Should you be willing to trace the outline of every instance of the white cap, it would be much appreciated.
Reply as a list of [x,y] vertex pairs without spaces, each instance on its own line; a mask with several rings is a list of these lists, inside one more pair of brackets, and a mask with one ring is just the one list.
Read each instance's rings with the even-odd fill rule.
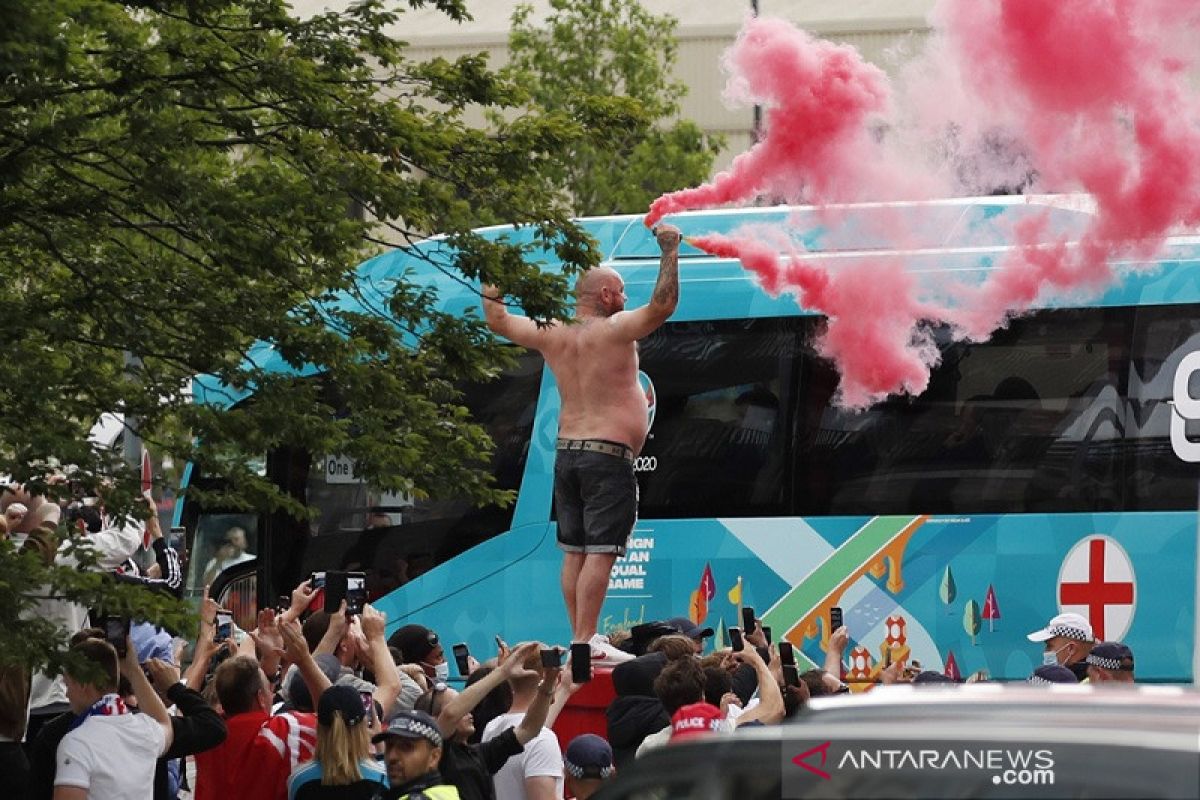
[[1064,613],[1056,616],[1050,620],[1046,627],[1030,633],[1027,637],[1030,641],[1043,642],[1055,637],[1061,637],[1084,642],[1093,642],[1093,633],[1091,625],[1085,617],[1076,613]]

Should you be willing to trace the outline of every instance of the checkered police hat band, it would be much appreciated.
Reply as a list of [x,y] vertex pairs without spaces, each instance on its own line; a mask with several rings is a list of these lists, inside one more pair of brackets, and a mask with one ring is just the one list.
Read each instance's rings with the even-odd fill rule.
[[397,718],[391,723],[390,732],[395,732],[399,730],[403,730],[411,732],[430,741],[439,747],[442,745],[442,738],[440,732],[435,728],[421,721],[408,718]]
[[1049,686],[1055,683],[1039,676],[1035,675],[1027,679],[1029,684],[1037,686]]
[[1089,655],[1086,659],[1087,664],[1106,669],[1118,671],[1132,669],[1132,664],[1122,668],[1122,660],[1106,658],[1094,655]]
[[[573,777],[577,779],[582,779],[586,777],[586,774],[589,770],[564,760],[564,766],[567,772]],[[615,768],[612,765],[598,768],[591,768],[592,773],[598,771],[600,779],[607,779],[613,772]]]
[[1093,639],[1085,630],[1070,626],[1058,625],[1050,628],[1049,631],[1052,637],[1060,637],[1087,642]]

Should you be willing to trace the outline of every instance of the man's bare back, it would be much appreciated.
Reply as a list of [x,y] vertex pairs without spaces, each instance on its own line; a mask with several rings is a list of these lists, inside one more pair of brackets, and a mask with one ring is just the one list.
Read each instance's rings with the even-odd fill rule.
[[658,279],[649,304],[627,311],[623,280],[614,270],[602,266],[586,272],[576,283],[575,324],[559,323],[539,328],[531,319],[509,315],[495,287],[485,285],[483,306],[489,328],[516,344],[541,351],[557,381],[561,403],[554,481],[558,542],[564,553],[561,585],[574,643],[589,643],[592,653],[616,661],[633,657],[612,647],[596,630],[612,564],[624,551],[637,516],[637,483],[633,461],[645,442],[648,416],[646,400],[638,381],[637,340],[655,331],[674,311],[678,301],[678,248],[681,238],[678,229],[665,224],[654,231],[662,252]]
[[612,268],[598,267],[581,276],[577,284],[576,322],[539,328],[529,319],[509,315],[493,287],[485,287],[484,311],[490,328],[517,344],[539,350],[545,358],[557,382],[561,399],[559,437],[575,439],[603,439],[628,445],[636,456],[640,452],[647,434],[647,401],[638,381],[638,358],[636,341],[657,329],[673,312],[678,302],[678,259],[679,231],[668,224],[655,229],[663,253],[659,277],[649,304],[625,311],[624,282]]

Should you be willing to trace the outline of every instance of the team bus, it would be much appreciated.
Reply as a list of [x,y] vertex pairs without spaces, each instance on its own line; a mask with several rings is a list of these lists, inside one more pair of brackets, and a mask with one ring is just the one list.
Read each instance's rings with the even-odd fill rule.
[[[1134,649],[1139,680],[1192,682],[1197,672],[1197,545],[1200,528],[1200,237],[1173,237],[1154,264],[1121,264],[1124,279],[1098,298],[1044,303],[982,343],[957,342],[939,330],[940,361],[922,395],[895,397],[860,412],[837,407],[838,373],[812,349],[823,320],[788,295],[769,297],[741,265],[683,246],[680,259],[681,299],[672,319],[638,344],[650,435],[635,465],[641,493],[639,522],[612,572],[600,632],[691,613],[718,632],[737,623],[738,603],[751,607],[808,662],[823,663],[831,608],[841,608],[850,636],[850,679],[866,682],[897,658],[963,677],[982,669],[999,679],[1024,679],[1043,657],[1026,635],[1063,610],[1084,613],[1099,638],[1124,641]],[[499,487],[517,491],[514,505],[497,507],[379,495],[354,478],[353,465],[337,454],[282,450],[264,454],[263,470],[319,512],[310,522],[279,515],[252,516],[182,504],[179,513],[192,549],[188,584],[197,592],[207,572],[220,573],[217,588],[247,615],[256,604],[271,603],[315,569],[365,570],[370,596],[394,627],[417,621],[487,657],[499,632],[509,639],[567,643],[570,634],[560,593],[552,482],[559,400],[553,377],[536,352],[523,352],[516,367],[489,384],[466,387],[466,403],[497,444],[492,466]],[[785,229],[810,257],[835,267],[865,258],[890,258],[930,281],[981,279],[1013,245],[1013,225],[1034,215],[1048,215],[1055,236],[1076,237],[1088,226],[1094,211],[1076,197],[993,197],[823,209],[787,207],[685,213],[669,218],[688,236],[766,224]],[[638,216],[581,220],[625,281],[631,306],[646,302],[658,275],[659,247]],[[396,250],[362,264],[361,275],[374,283],[413,269],[438,290],[444,311],[480,315],[479,294],[429,268],[412,250]],[[194,386],[197,402],[229,402],[202,377]],[[526,235],[519,229],[495,226],[482,233],[496,239]],[[414,248],[434,252],[448,246],[435,238]],[[890,243],[896,229],[905,230],[903,252]]]

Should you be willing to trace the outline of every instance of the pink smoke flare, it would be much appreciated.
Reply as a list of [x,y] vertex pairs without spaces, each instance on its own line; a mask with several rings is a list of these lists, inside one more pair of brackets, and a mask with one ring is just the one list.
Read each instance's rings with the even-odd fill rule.
[[651,227],[665,215],[679,211],[753,199],[762,194],[778,199],[826,202],[862,198],[873,177],[869,165],[879,161],[873,154],[877,147],[867,128],[867,121],[889,109],[887,78],[880,69],[865,62],[854,48],[818,40],[782,20],[764,17],[749,20],[723,60],[731,76],[726,91],[727,99],[747,105],[763,104],[766,137],[735,159],[729,170],[716,176],[710,184],[665,195],[654,201],[644,222]]
[[[883,119],[898,139],[915,132],[948,137],[946,153],[978,157],[965,172],[975,180],[1026,183],[1035,176],[1038,191],[1090,193],[1097,209],[1087,230],[1071,237],[1052,228],[1049,214],[1022,220],[1012,228],[1013,247],[981,283],[925,286],[916,281],[898,256],[842,265],[835,271],[761,233],[692,237],[693,244],[715,255],[739,258],[769,293],[793,292],[803,307],[826,314],[829,323],[816,345],[819,353],[833,360],[841,375],[839,403],[859,408],[894,394],[922,392],[938,357],[928,326],[947,324],[955,338],[983,341],[1013,316],[1055,297],[1100,293],[1120,278],[1113,265],[1118,258],[1152,258],[1175,226],[1200,226],[1200,102],[1185,77],[1195,66],[1200,4],[1158,0],[943,0],[932,17],[938,32],[923,61],[905,72],[921,79],[900,95],[909,105],[890,116],[892,91],[884,75],[849,48],[815,40],[781,20],[751,19],[726,56],[730,99],[766,105],[766,136],[707,185],[665,195],[653,203],[645,220],[650,226],[669,213],[763,197],[819,203],[927,195],[927,182],[937,177],[950,195],[955,170],[914,159],[901,163],[872,137],[869,126]],[[902,249],[902,235],[895,231],[892,249]]]

